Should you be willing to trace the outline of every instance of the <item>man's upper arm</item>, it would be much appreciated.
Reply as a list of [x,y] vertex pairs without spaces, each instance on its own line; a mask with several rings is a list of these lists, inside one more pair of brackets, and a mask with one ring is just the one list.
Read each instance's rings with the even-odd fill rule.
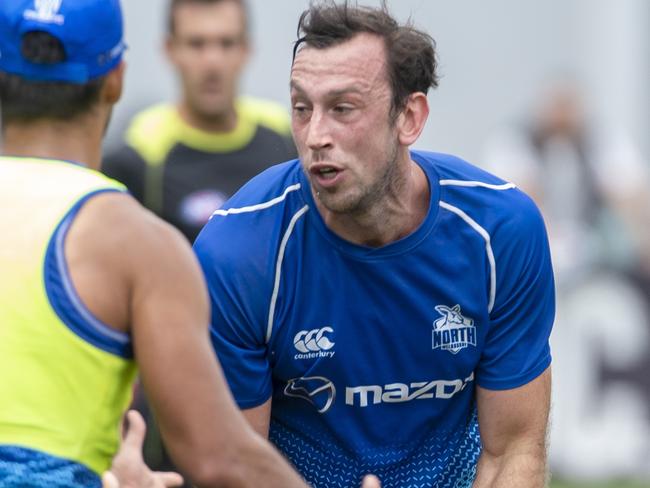
[[513,209],[492,238],[496,276],[496,293],[482,356],[476,371],[479,426],[483,448],[474,487],[501,486],[522,486],[522,480],[527,480],[530,486],[542,486],[545,478],[546,454],[546,438],[551,386],[549,338],[554,318],[554,283],[548,243],[543,221],[532,200],[516,190],[513,194]]
[[256,435],[237,409],[210,343],[208,334],[209,304],[202,274],[194,255],[181,234],[144,209],[126,194],[110,193],[92,197],[83,208],[70,231],[66,252],[74,283],[79,286],[80,297],[93,314],[108,325],[131,333],[135,355],[146,391],[171,454],[178,465],[199,486],[259,486],[263,478],[274,486],[305,486],[273,450]]
[[272,396],[272,380],[266,340],[266,323],[271,292],[268,280],[264,279],[268,274],[264,269],[264,252],[252,248],[251,240],[259,242],[251,233],[240,231],[248,225],[237,217],[224,217],[237,220],[224,222],[222,217],[214,217],[203,230],[193,246],[207,282],[212,311],[210,332],[211,340],[239,408],[250,409],[263,405]]
[[270,423],[272,401],[270,399],[261,405],[251,408],[242,410],[243,415],[254,430],[264,438],[268,438]]
[[555,316],[555,295],[553,274],[549,247],[542,217],[532,201],[518,190],[513,190],[511,205],[513,209],[492,236],[492,244],[495,265],[496,285],[494,304],[489,314],[489,323],[481,358],[476,370],[477,385],[490,390],[507,390],[519,387],[532,381],[547,369],[551,361],[549,338]]
[[520,387],[508,390],[488,390],[477,386],[477,405],[482,444],[484,449],[492,455],[499,455],[504,453],[507,447],[514,442],[533,443],[544,450],[550,403],[551,381],[551,370],[549,366],[546,371],[530,382]]
[[202,274],[195,257],[181,234],[134,203],[130,211],[124,208],[121,231],[128,235],[125,246],[116,252],[122,256],[116,266],[123,265],[129,277],[130,299],[130,325],[136,358],[147,394],[165,437],[175,458],[184,469],[203,457],[214,457],[211,453],[220,452],[227,457],[232,439],[243,436],[247,428],[237,410],[209,341],[209,304]]
[[527,486],[536,487],[543,487],[546,477],[546,450],[547,428],[550,404],[551,380],[550,366],[544,373],[525,385],[509,390],[488,390],[477,386],[477,404],[482,451],[478,466],[477,477],[473,485],[476,488],[499,486],[523,486],[521,481],[526,480]]

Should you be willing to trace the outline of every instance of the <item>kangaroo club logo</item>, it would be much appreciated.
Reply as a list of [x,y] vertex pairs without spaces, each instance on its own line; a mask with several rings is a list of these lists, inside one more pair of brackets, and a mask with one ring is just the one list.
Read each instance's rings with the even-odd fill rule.
[[293,357],[296,359],[328,358],[334,357],[335,351],[331,351],[335,344],[326,335],[335,333],[332,327],[327,326],[319,329],[304,330],[297,333],[294,337],[293,341],[295,348],[300,352]]
[[285,395],[291,397],[300,398],[307,401],[313,405],[319,413],[325,413],[332,405],[336,396],[336,389],[333,383],[328,378],[317,376],[311,377],[301,377],[288,380],[284,390]]
[[24,19],[33,20],[46,23],[51,23],[61,25],[64,23],[64,17],[58,13],[61,6],[62,0],[34,0],[34,10],[26,10],[24,13]]
[[434,308],[442,316],[433,322],[432,341],[432,349],[439,349],[448,351],[454,354],[470,345],[476,346],[476,330],[473,319],[462,316],[460,305],[456,304],[453,308],[443,305],[439,305]]

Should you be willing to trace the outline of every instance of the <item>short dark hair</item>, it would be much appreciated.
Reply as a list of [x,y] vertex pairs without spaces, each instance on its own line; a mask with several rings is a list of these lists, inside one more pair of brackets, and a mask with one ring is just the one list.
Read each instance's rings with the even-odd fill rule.
[[303,12],[299,20],[297,32],[298,38],[294,45],[293,58],[302,44],[321,49],[342,43],[361,33],[375,34],[383,39],[387,54],[388,75],[393,97],[391,111],[394,116],[403,108],[409,95],[418,92],[428,93],[429,88],[438,86],[437,65],[435,42],[431,36],[424,32],[415,28],[410,20],[401,26],[391,15],[384,0],[379,8],[351,5],[347,0],[339,5],[331,0],[311,3],[308,9]]
[[244,0],[170,0],[167,23],[168,33],[173,35],[175,31],[175,13],[177,8],[182,5],[191,4],[202,4],[207,5],[219,3],[226,1],[230,1],[236,3],[242,10],[244,22],[244,32],[248,33],[249,13],[246,1]]
[[[40,119],[56,119],[61,120],[73,118],[90,110],[98,101],[105,78],[101,77],[84,84],[77,84],[65,82],[36,81],[26,79],[20,76],[0,71],[0,114],[3,124],[14,122],[29,122]],[[53,64],[67,60],[65,50],[61,42],[50,34],[41,31],[27,32],[23,38],[21,48],[22,56],[29,61],[40,64]]]

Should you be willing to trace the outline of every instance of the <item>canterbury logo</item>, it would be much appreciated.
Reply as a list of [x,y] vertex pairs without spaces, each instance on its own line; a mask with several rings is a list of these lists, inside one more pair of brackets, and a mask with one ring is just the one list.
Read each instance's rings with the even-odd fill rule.
[[322,327],[324,328],[298,332],[294,338],[294,345],[298,351],[303,353],[323,351],[327,351],[333,348],[335,344],[329,340],[329,339],[325,334],[335,332],[331,327]]

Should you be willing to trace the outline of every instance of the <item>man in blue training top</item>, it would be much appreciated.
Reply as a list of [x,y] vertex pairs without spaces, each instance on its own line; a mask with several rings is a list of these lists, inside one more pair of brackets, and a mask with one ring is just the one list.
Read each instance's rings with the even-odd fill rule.
[[546,476],[546,437],[551,381],[549,339],[554,313],[554,285],[543,219],[530,199],[512,185],[453,156],[408,149],[418,139],[429,113],[426,91],[437,84],[434,43],[429,35],[395,21],[385,9],[314,3],[301,17],[290,82],[293,132],[300,159],[276,166],[257,176],[215,213],[194,244],[208,281],[213,309],[211,336],[236,400],[253,427],[273,441],[315,487],[353,487],[365,472],[377,473],[385,487],[543,487]]

